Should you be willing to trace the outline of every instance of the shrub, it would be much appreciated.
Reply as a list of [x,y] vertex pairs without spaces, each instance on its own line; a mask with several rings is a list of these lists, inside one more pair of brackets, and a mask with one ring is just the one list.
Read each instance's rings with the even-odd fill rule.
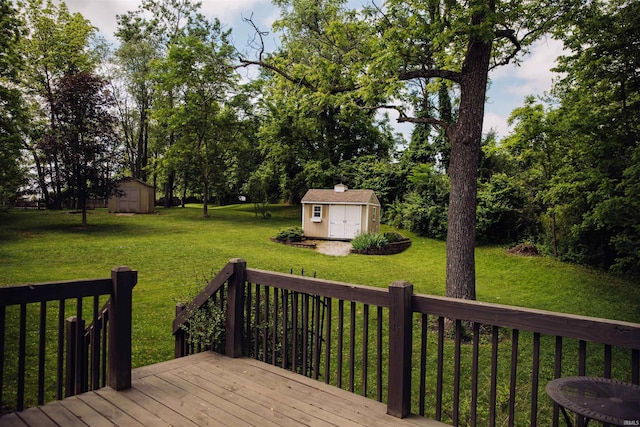
[[380,249],[384,248],[388,246],[389,242],[385,236],[378,233],[363,233],[358,235],[353,239],[351,243],[353,248],[357,250],[362,250],[373,249],[375,248]]
[[213,299],[208,299],[204,305],[197,310],[189,313],[189,320],[179,327],[186,332],[187,339],[186,340],[188,345],[201,345],[209,347],[220,341],[224,334],[226,318],[224,313]]
[[281,230],[275,237],[276,240],[284,242],[289,241],[302,241],[303,235],[303,230],[299,227],[290,227]]
[[[188,321],[181,325],[180,329],[186,333],[186,341],[189,346],[202,346],[209,348],[223,339],[226,325],[226,318],[225,313],[213,299],[209,299],[198,309],[192,310],[185,308]],[[173,300],[182,303],[186,306],[199,294],[199,289],[202,283],[207,284],[211,280],[204,277],[196,279],[197,287],[182,289],[186,291]]]
[[404,236],[399,233],[395,231],[391,231],[393,232],[387,232],[383,235],[389,243],[392,243],[404,240],[405,238]]

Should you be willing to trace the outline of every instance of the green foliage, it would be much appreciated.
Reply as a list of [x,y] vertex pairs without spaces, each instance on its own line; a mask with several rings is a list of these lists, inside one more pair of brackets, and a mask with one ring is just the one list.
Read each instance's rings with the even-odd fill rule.
[[476,236],[478,243],[507,243],[517,241],[523,237],[524,225],[526,217],[523,213],[522,207],[524,203],[524,199],[521,193],[521,188],[514,183],[512,179],[503,173],[493,174],[490,181],[480,184],[478,194]]
[[627,46],[638,43],[639,26],[637,18],[640,9],[636,3],[616,2],[592,2],[574,18],[572,31],[557,34],[566,44],[568,52],[559,59],[558,71],[565,73],[554,87],[556,109],[546,109],[531,97],[526,100],[524,106],[513,111],[510,121],[515,130],[502,144],[512,166],[504,170],[520,190],[523,211],[520,220],[525,222],[526,234],[561,259],[637,275],[640,249],[637,191],[640,179],[637,169],[640,131],[640,82],[635,71],[640,63],[640,56],[636,50],[629,50]]
[[227,101],[227,93],[235,87],[237,75],[232,72],[230,66],[233,49],[228,40],[230,31],[224,31],[219,21],[208,22],[202,16],[197,16],[190,20],[182,33],[172,39],[168,49],[167,56],[155,64],[157,84],[156,91],[163,97],[157,103],[152,115],[165,125],[174,142],[168,150],[171,170],[177,170],[180,163],[186,163],[197,172],[191,183],[203,197],[203,215],[207,216],[209,199],[212,194],[224,192],[224,180],[215,179],[225,172],[225,142],[235,132],[237,116],[232,104]]
[[213,299],[208,299],[206,303],[201,307],[193,312],[188,314],[188,321],[180,327],[186,334],[186,340],[188,345],[200,345],[208,347],[215,343],[219,343],[224,335],[226,318],[224,313]]
[[300,227],[294,226],[296,227],[289,227],[281,230],[276,234],[275,239],[283,242],[290,241],[294,242],[301,241],[303,237],[303,231]]
[[400,163],[382,159],[376,156],[370,155],[366,156],[362,156],[349,162],[343,162],[342,167],[342,182],[346,183],[350,188],[371,189],[374,191],[382,206],[388,206],[400,195],[405,193],[407,185],[406,180],[406,173]]
[[[209,349],[213,343],[219,343],[223,341],[226,321],[225,314],[217,302],[212,299],[208,299],[202,307],[194,310],[185,308],[188,321],[181,325],[180,329],[185,332],[187,344],[197,347],[202,346]],[[206,277],[202,281],[199,276],[195,286],[184,289],[182,294],[174,297],[174,302],[182,304],[186,307],[202,290],[211,279]]]
[[[86,73],[93,74],[98,62],[101,58],[99,44],[90,42],[97,30],[79,13],[71,14],[64,3],[57,4],[50,0],[28,0],[22,3],[21,16],[27,31],[20,41],[19,47],[24,61],[24,70],[21,81],[21,90],[29,94],[30,126],[25,131],[24,146],[32,157],[40,192],[50,207],[62,208],[64,201],[69,206],[73,200],[65,200],[67,193],[73,193],[79,182],[70,188],[67,179],[71,171],[58,165],[68,164],[62,157],[63,150],[58,150],[42,137],[55,135],[59,133],[57,117],[54,92],[60,89],[57,84],[70,76]],[[102,175],[102,179],[107,180],[112,177]]]
[[357,235],[351,242],[353,248],[357,250],[378,249],[383,249],[388,246],[389,242],[385,235],[378,233],[374,233],[366,232]]
[[389,231],[391,232],[387,232],[383,233],[383,237],[387,240],[388,243],[392,243],[400,241],[405,239],[405,236],[404,236],[396,231]]
[[57,125],[46,133],[39,146],[47,154],[60,160],[59,167],[63,174],[68,196],[77,201],[82,212],[82,225],[87,226],[87,201],[91,198],[107,198],[114,189],[114,182],[110,180],[109,172],[117,168],[117,141],[114,134],[114,118],[110,112],[114,102],[107,89],[107,82],[87,71],[65,75],[55,83],[52,95],[53,112],[57,119]]
[[24,61],[20,54],[19,44],[24,30],[17,16],[18,12],[9,0],[0,0],[0,32],[2,36],[0,42],[0,210],[10,201],[15,198],[20,187],[24,181],[25,175],[20,152],[22,148],[22,133],[26,127],[26,110],[21,92],[16,88],[20,82],[20,75],[24,67]]
[[409,176],[410,190],[402,200],[398,200],[391,205],[386,214],[387,222],[395,227],[407,229],[420,235],[441,239],[446,238],[447,228],[447,217],[449,190],[449,184],[447,176],[435,170],[432,165],[423,164],[414,168]]
[[256,215],[257,216],[259,212],[265,219],[268,212],[267,207],[268,203],[272,203],[276,201],[278,196],[278,188],[277,181],[272,172],[263,165],[251,174],[245,183],[242,188],[243,193],[247,196],[249,201],[253,202]]

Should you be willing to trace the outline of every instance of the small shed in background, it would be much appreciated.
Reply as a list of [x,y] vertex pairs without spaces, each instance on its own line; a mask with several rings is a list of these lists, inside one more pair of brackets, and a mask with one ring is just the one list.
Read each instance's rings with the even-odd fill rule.
[[349,189],[346,185],[338,184],[332,189],[309,189],[302,199],[302,226],[304,237],[334,240],[351,240],[360,233],[369,232],[380,232],[380,203],[373,190],[364,189],[360,190]]
[[118,185],[116,194],[110,197],[108,203],[108,211],[115,213],[150,213],[154,211],[155,192],[154,187],[138,179],[132,177],[128,177],[121,180]]

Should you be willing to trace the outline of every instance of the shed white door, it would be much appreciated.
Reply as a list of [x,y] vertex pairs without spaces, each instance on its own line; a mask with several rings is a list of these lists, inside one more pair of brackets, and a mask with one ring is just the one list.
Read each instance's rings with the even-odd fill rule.
[[122,197],[118,198],[118,212],[139,212],[140,196],[140,188],[129,188],[125,190],[127,194]]
[[353,205],[330,205],[329,218],[330,222],[329,227],[329,237],[337,239],[352,239],[361,232],[361,206]]

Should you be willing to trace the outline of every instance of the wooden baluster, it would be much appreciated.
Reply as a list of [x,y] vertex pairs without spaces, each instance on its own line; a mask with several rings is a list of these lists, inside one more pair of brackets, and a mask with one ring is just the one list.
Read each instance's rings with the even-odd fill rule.
[[278,293],[278,288],[273,286],[273,308],[272,319],[273,323],[272,336],[271,359],[271,365],[277,365],[278,329],[279,302]]
[[45,300],[40,303],[40,313],[39,336],[38,363],[38,394],[37,399],[38,405],[44,404],[44,390],[45,368],[45,355],[46,333],[46,317],[47,305]]
[[356,326],[356,302],[351,300],[350,309],[350,335],[349,358],[349,382],[350,386],[349,390],[353,393],[355,389],[355,356]]
[[633,349],[631,355],[631,382],[636,385],[640,384],[640,350],[636,349]]
[[428,315],[423,313],[421,316],[421,334],[420,353],[419,380],[419,406],[418,411],[421,416],[425,416],[426,384],[427,349]]
[[472,361],[471,386],[471,404],[470,425],[475,427],[477,423],[477,413],[478,391],[478,381],[479,359],[480,324],[477,322],[473,322],[473,338]]
[[77,364],[77,354],[76,350],[77,346],[78,328],[78,320],[76,316],[66,319],[66,353],[65,397],[76,395],[76,385],[77,381],[76,378],[77,372],[76,368]]
[[321,336],[320,303],[320,296],[314,296],[314,313],[313,320],[314,326],[313,339],[314,337],[313,346],[313,378],[317,380],[319,378],[320,364],[321,340]]
[[[554,374],[554,378],[560,378],[562,374],[562,352],[563,348],[561,336],[555,336],[555,351]],[[558,427],[560,410],[558,404],[554,402],[553,404],[552,427]]]
[[262,361],[267,362],[268,346],[269,328],[268,330],[269,317],[270,311],[269,313],[270,290],[269,286],[264,286],[264,315],[262,343]]
[[100,363],[100,334],[99,311],[99,297],[94,295],[93,304],[93,319],[92,326],[90,330],[90,339],[91,355],[90,360],[91,364],[90,375],[90,383],[89,387],[91,391],[99,388]]
[[363,331],[362,354],[362,364],[361,362],[362,370],[362,395],[366,397],[367,395],[368,354],[368,350],[369,342],[368,344],[369,310],[369,305],[364,303],[363,312]]
[[261,303],[261,289],[260,285],[256,284],[256,288],[255,309],[255,314],[254,337],[254,358],[258,360],[259,359],[260,341],[261,317],[261,309],[260,311]]
[[533,340],[533,351],[532,372],[531,389],[532,393],[531,402],[531,412],[530,425],[534,426],[538,425],[537,419],[538,403],[539,374],[540,356],[540,333],[534,333]]
[[[244,326],[243,330],[244,356],[250,356],[251,346],[251,334],[252,330],[251,326],[252,312],[252,305],[253,287],[251,283],[246,283],[245,288],[245,307],[243,312]],[[212,344],[212,351],[213,349],[213,342]]]
[[603,376],[606,378],[611,378],[612,370],[612,346],[610,345],[604,345],[604,359]]
[[337,370],[337,384],[338,388],[342,388],[343,366],[344,332],[344,300],[339,300],[338,315],[338,343]]
[[325,346],[325,357],[324,380],[325,383],[329,384],[330,380],[330,372],[331,350],[332,341],[331,340],[331,329],[332,307],[332,299],[327,297],[325,300],[326,302],[326,308],[327,312],[326,319]]
[[301,366],[303,375],[307,376],[309,367],[308,362],[309,330],[309,295],[305,293],[302,296],[302,359]]
[[58,313],[58,340],[57,353],[56,394],[56,398],[59,400],[64,397],[63,393],[64,377],[63,379],[64,365],[65,322],[65,300],[59,300]]
[[288,365],[289,345],[288,334],[290,329],[289,328],[289,292],[286,290],[282,290],[282,305],[283,317],[282,324],[283,322],[282,331],[282,348],[281,352],[282,356],[282,360],[281,367],[286,370]]
[[519,329],[513,329],[512,334],[512,348],[511,355],[510,378],[510,389],[508,406],[509,410],[509,421],[508,423],[509,427],[513,427],[515,424],[515,401],[516,397],[517,375],[518,355]]
[[442,405],[443,383],[444,354],[444,342],[445,324],[443,317],[438,317],[438,338],[437,361],[436,397],[436,420],[441,421],[442,417]]
[[6,321],[5,323],[6,314],[6,310],[4,305],[0,305],[0,355],[2,355],[0,358],[0,407],[3,407],[3,402],[4,370],[4,366],[5,342],[5,329]]
[[454,343],[454,375],[453,398],[453,410],[452,419],[454,425],[458,425],[460,396],[460,389],[461,351],[462,325],[462,321],[457,318],[455,322]]
[[383,398],[383,307],[379,306],[377,308],[377,376],[377,401],[382,402]]
[[490,396],[489,417],[490,427],[495,427],[496,423],[496,410],[498,370],[498,355],[499,333],[499,328],[493,325],[492,330],[491,376]]
[[297,372],[298,367],[299,341],[298,337],[299,321],[300,317],[299,312],[299,292],[294,292],[292,296],[292,350],[291,355],[292,365],[291,369],[293,372]]
[[26,311],[27,305],[23,303],[20,304],[19,325],[19,343],[18,366],[17,402],[16,409],[21,412],[24,408],[25,372],[26,344]]

